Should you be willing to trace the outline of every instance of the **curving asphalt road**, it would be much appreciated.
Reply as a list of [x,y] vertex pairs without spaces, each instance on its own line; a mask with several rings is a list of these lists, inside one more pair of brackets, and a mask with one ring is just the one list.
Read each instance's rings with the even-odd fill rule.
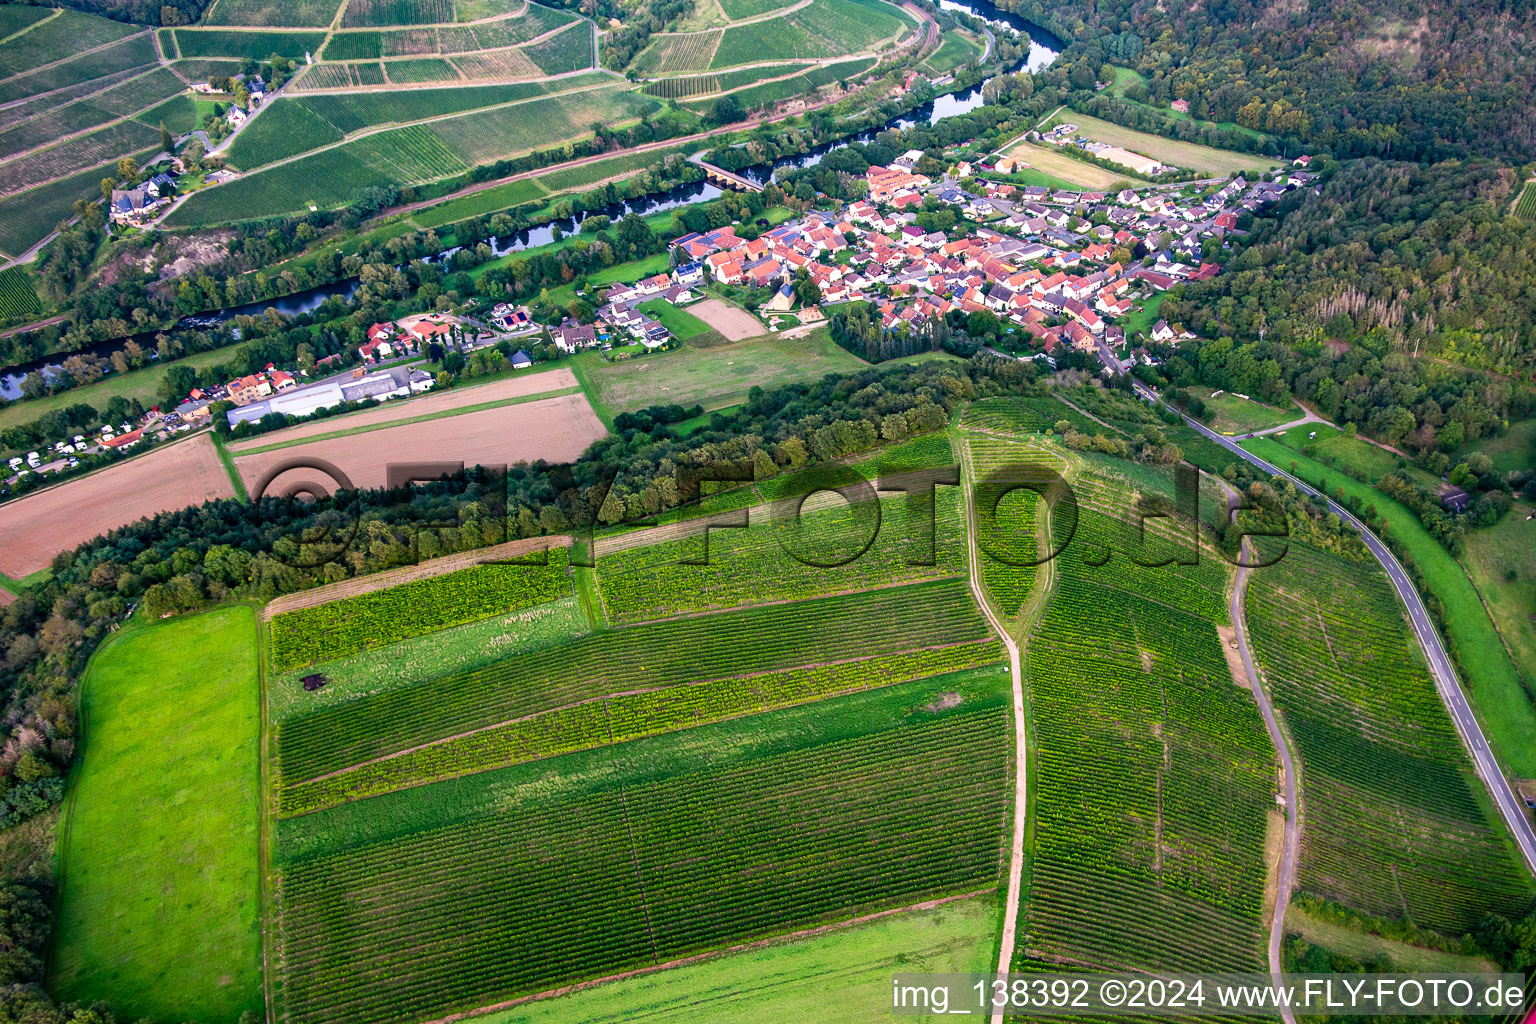
[[[1516,841],[1528,868],[1536,873],[1536,835],[1522,801],[1518,799],[1498,765],[1466,697],[1457,674],[1409,576],[1388,547],[1351,512],[1301,480],[1242,448],[1235,440],[1218,433],[1185,415],[1185,422],[1206,437],[1273,476],[1284,478],[1309,495],[1322,501],[1329,510],[1354,527],[1373,556],[1380,562],[1408,611],[1410,622],[1425,654],[1440,695],[1482,779]],[[1136,391],[1155,403],[1162,403],[1159,396],[1138,380]]]

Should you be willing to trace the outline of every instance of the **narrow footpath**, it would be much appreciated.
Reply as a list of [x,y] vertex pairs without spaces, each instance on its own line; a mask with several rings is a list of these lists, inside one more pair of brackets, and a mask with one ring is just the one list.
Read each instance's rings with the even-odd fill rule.
[[[1280,985],[1283,971],[1282,954],[1285,914],[1295,882],[1299,842],[1300,814],[1296,771],[1292,751],[1256,668],[1246,630],[1245,611],[1246,594],[1252,569],[1240,566],[1236,574],[1229,607],[1230,618],[1247,680],[1264,719],[1273,746],[1281,764],[1283,783],[1285,825],[1268,946],[1268,959],[1270,972],[1276,986]],[[1242,549],[1242,558],[1257,560],[1258,554],[1245,538]],[[1295,1015],[1289,1006],[1281,1006],[1283,1024],[1296,1024]],[[1229,501],[1237,495],[1223,484],[1229,495]],[[1235,522],[1237,509],[1234,503],[1230,512]]]

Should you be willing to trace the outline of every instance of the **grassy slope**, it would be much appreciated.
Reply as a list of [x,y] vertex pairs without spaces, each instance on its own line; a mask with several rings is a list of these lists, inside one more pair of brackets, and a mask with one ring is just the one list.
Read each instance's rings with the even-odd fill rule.
[[639,1019],[654,1024],[697,1024],[700,1006],[707,1003],[711,1024],[766,1024],[827,1019],[829,994],[835,990],[840,1024],[881,1024],[890,1018],[890,977],[895,971],[980,972],[991,968],[997,901],[984,897],[885,918],[795,942],[780,943],[590,989],[556,999],[532,1003],[482,1018],[483,1024],[579,1024]]
[[1374,482],[1387,473],[1396,470],[1402,471],[1423,486],[1434,487],[1440,482],[1430,474],[1409,463],[1400,456],[1358,436],[1350,438],[1337,428],[1314,422],[1273,435],[1275,439],[1297,451],[1310,443],[1313,447],[1313,457],[1327,465],[1335,465],[1353,475]]
[[1525,470],[1531,467],[1536,446],[1536,418],[1512,423],[1503,436],[1482,438],[1465,446],[1457,452],[1454,461],[1461,461],[1474,452],[1480,452],[1489,456],[1498,472],[1502,473]]
[[1514,664],[1529,673],[1536,670],[1536,634],[1533,630],[1531,616],[1536,615],[1536,596],[1532,584],[1536,579],[1536,549],[1531,543],[1530,506],[1519,503],[1495,526],[1470,532],[1467,536],[1464,559],[1468,573],[1511,654]]
[[1298,477],[1313,483],[1325,478],[1331,494],[1336,487],[1371,504],[1388,520],[1390,532],[1407,546],[1432,591],[1446,607],[1449,633],[1459,649],[1465,680],[1492,743],[1511,771],[1522,777],[1536,777],[1536,713],[1471,582],[1459,564],[1428,533],[1408,509],[1368,485],[1348,477],[1269,438],[1255,438],[1242,446],[1287,471],[1294,462]]
[[1215,411],[1215,420],[1211,424],[1213,429],[1229,434],[1242,433],[1274,427],[1300,418],[1303,414],[1299,408],[1281,409],[1252,400],[1246,400],[1228,392],[1211,399],[1209,388],[1198,388],[1190,390],[1201,397],[1207,408]]
[[1312,942],[1333,951],[1364,960],[1383,955],[1389,957],[1398,970],[1416,972],[1479,972],[1497,970],[1489,961],[1479,958],[1443,952],[1357,931],[1309,916],[1294,905],[1285,912],[1286,933],[1299,933]]
[[62,838],[62,876],[49,987],[62,999],[108,999],[125,1018],[232,1020],[244,1010],[262,1010],[258,901],[258,693],[254,617],[250,607],[236,607],[132,630],[97,653],[82,695],[88,742],[74,782]]

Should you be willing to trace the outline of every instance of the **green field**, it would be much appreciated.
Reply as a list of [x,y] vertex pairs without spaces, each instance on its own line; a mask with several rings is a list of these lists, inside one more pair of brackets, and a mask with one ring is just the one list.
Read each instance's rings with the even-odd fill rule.
[[279,100],[273,102],[246,128],[237,135],[226,151],[227,158],[234,167],[248,171],[301,154],[324,145],[342,141],[344,136],[328,122],[311,112],[302,101]]
[[1330,425],[1312,422],[1270,435],[1273,439],[1298,452],[1308,449],[1310,457],[1330,467],[1339,469],[1358,479],[1363,479],[1373,483],[1388,472],[1404,472],[1418,483],[1433,488],[1440,482],[1434,477],[1411,463],[1408,459],[1362,437],[1349,435]]
[[473,217],[488,215],[541,199],[547,194],[536,180],[523,179],[480,191],[418,212],[410,218],[422,228],[435,228]]
[[696,541],[682,540],[637,547],[599,557],[597,571],[606,616],[613,622],[630,622],[689,612],[877,587],[892,583],[964,575],[963,528],[958,496],[953,489],[940,492],[935,500],[937,550],[934,565],[910,565],[907,560],[919,558],[918,532],[904,499],[894,495],[881,501],[877,512],[870,501],[853,508],[834,498],[835,507],[812,511],[808,505],[800,520],[760,517],[746,529],[711,532],[707,565],[684,564],[684,559],[703,558]]
[[[985,486],[977,484],[978,508],[987,512],[977,525],[978,555],[982,578],[992,605],[1005,620],[1017,616],[1035,590],[1039,576],[1039,566],[1015,564],[1038,556],[1037,517],[1040,501],[1034,492],[1021,489],[1002,494],[1002,485]],[[968,457],[978,480],[1037,461],[1038,455],[1027,448],[989,437],[971,437],[966,440]],[[1009,560],[1000,559],[997,554],[1009,555]]]
[[283,948],[282,1009],[308,1021],[390,1019],[437,1016],[523,993],[942,895],[983,891],[996,885],[1007,796],[1006,674],[996,672],[969,680],[928,680],[585,753],[552,765],[516,767],[352,804],[292,821],[300,831],[279,832],[278,860],[286,909],[279,923]]
[[9,75],[18,75],[65,58],[74,53],[104,45],[142,30],[138,27],[80,12],[66,10],[57,16],[36,24],[0,45],[0,70]]
[[1454,461],[1461,461],[1474,452],[1480,452],[1488,456],[1493,462],[1495,471],[1502,473],[1518,472],[1529,468],[1536,463],[1536,418],[1513,422],[1503,435],[1484,437],[1463,446],[1456,454]]
[[[520,652],[537,650],[584,635],[588,625],[576,598],[570,597],[522,611],[496,614],[478,621],[425,634],[382,647],[273,675],[269,682],[268,699],[269,712],[275,721],[282,721],[366,695],[412,685],[428,679],[482,668]],[[315,692],[304,691],[302,677],[314,673],[324,674],[327,685]]]
[[[621,123],[654,106],[657,101],[614,87],[547,96],[493,109],[476,110],[439,120],[379,132],[198,193],[167,218],[168,225],[197,226],[303,211],[311,205],[324,209],[346,205],[366,186],[425,182],[449,177],[473,166],[587,135],[593,122]],[[334,113],[339,104],[326,104],[318,109]],[[380,108],[367,102],[364,108]]]
[[1065,421],[1071,429],[1088,434],[1104,432],[1103,426],[1053,396],[1038,397],[1014,396],[984,399],[967,405],[961,413],[961,422],[964,427],[995,433],[1012,434],[1043,434],[1054,431],[1055,424]]
[[1388,519],[1388,531],[1405,545],[1428,583],[1429,590],[1445,607],[1450,639],[1455,642],[1465,673],[1465,682],[1492,746],[1516,777],[1536,778],[1536,711],[1520,683],[1518,674],[1463,568],[1427,532],[1409,509],[1369,486],[1294,451],[1267,437],[1244,442],[1242,446],[1286,471],[1295,466],[1296,475],[1314,486],[1325,479],[1331,496],[1340,487],[1347,497],[1359,497]]
[[596,56],[593,38],[589,24],[582,21],[523,48],[523,53],[546,75],[566,74],[594,66]]
[[1531,901],[1532,887],[1482,790],[1400,610],[1400,601],[1375,562],[1352,563],[1308,549],[1293,540],[1285,559],[1253,574],[1246,610],[1256,656],[1305,766],[1304,789],[1307,821],[1298,873],[1299,889],[1371,915],[1407,919],[1450,936],[1465,934],[1485,912],[1517,913]]
[[924,61],[924,67],[934,74],[945,74],[980,57],[983,47],[978,45],[969,38],[956,32],[947,32],[938,49]]
[[742,402],[752,386],[771,387],[797,381],[817,380],[828,373],[852,371],[864,367],[864,362],[833,343],[824,329],[793,340],[772,335],[703,350],[685,346],[653,358],[612,363],[581,357],[574,361],[579,377],[590,383],[588,394],[612,409],[638,409],[655,403],[701,404],[709,408]]
[[29,422],[46,412],[57,410],[76,403],[89,403],[103,410],[112,397],[119,395],[141,401],[146,408],[157,403],[160,386],[169,367],[183,365],[201,370],[216,366],[234,364],[242,350],[239,345],[201,353],[167,363],[154,363],[140,370],[121,375],[114,374],[98,383],[40,398],[8,403],[0,412],[0,429]]
[[[78,56],[0,81],[0,101],[5,103],[59,90],[70,90],[72,94],[91,91],[110,83],[99,80],[134,69],[147,70],[156,60],[153,39],[146,30],[134,35],[125,35],[117,42]],[[55,43],[45,48],[48,60],[57,60],[59,53],[73,53],[76,43]],[[117,22],[98,18],[94,20],[113,27],[109,31],[119,33],[133,28]],[[55,19],[38,26],[45,29],[61,19]],[[57,96],[41,97],[43,102],[56,101]],[[93,17],[70,12],[76,19]],[[34,33],[30,31],[18,39],[25,40]]]
[[269,32],[216,29],[198,29],[178,28],[175,32],[178,50],[183,58],[215,58],[267,60],[273,53],[303,63],[306,53],[317,53],[326,37],[324,32]]
[[[707,1005],[710,1024],[779,1024],[826,1019],[829,986],[835,986],[838,1024],[886,1024],[890,1019],[890,976],[902,970],[965,973],[990,971],[997,911],[996,899],[983,897],[949,903],[930,910],[907,912],[795,942],[786,942],[618,982],[555,999],[536,1002],[481,1018],[482,1024],[593,1024],[598,1021],[643,1020],[651,1024],[698,1024],[701,1006]],[[932,1022],[936,1017],[919,1016],[909,1019]]]
[[1536,684],[1536,633],[1531,616],[1536,614],[1536,548],[1530,542],[1530,505],[1518,503],[1494,526],[1471,531],[1466,536],[1463,560],[1468,574],[1509,652],[1514,666],[1528,689]]
[[[440,744],[430,753],[371,769],[367,789],[390,788],[416,778],[440,777],[695,724],[734,707],[736,714],[877,684],[888,667],[910,678],[997,659],[997,654],[962,585],[947,582],[665,622],[566,641],[525,656],[393,688],[385,685],[340,704],[323,704],[279,720],[276,729],[278,772],[285,791],[309,780],[430,744]],[[352,782],[343,779],[301,794],[303,802],[329,802]],[[929,647],[943,654],[893,668],[879,659]],[[837,672],[804,670],[847,660]],[[862,628],[868,637],[855,648],[847,643]],[[876,627],[858,617],[884,616]],[[761,637],[753,646],[741,643],[747,635]],[[685,685],[715,681],[713,688]],[[815,623],[816,635],[804,634]]]
[[72,783],[60,844],[61,881],[49,986],[61,999],[88,1001],[107,999],[124,1016],[233,1021],[242,1011],[262,1012],[257,846],[259,711],[255,620],[250,607],[233,608],[129,630],[98,650],[83,687],[84,755]]
[[1124,148],[1129,151],[1151,157],[1165,163],[1211,177],[1223,177],[1236,172],[1251,173],[1281,166],[1275,159],[1259,154],[1247,154],[1174,140],[1128,128],[1074,111],[1062,111],[1046,125],[1069,122],[1078,126],[1078,135]]
[[266,27],[328,27],[337,12],[338,0],[218,0],[205,15],[205,22],[210,25]]

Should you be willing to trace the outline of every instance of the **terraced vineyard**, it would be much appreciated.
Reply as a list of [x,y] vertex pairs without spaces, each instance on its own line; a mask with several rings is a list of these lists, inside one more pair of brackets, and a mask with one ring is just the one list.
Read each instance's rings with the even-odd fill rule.
[[655,108],[658,102],[616,85],[532,98],[509,106],[479,109],[376,133],[248,175],[218,187],[195,194],[166,219],[171,226],[199,226],[320,208],[345,206],[366,186],[425,182],[451,176],[473,166],[589,134],[592,123],[621,124]]
[[[326,846],[280,865],[281,1020],[387,1022],[435,1017],[524,993],[676,958],[693,952],[941,895],[988,889],[996,883],[1008,790],[1004,691],[995,678],[987,689],[970,691],[958,704],[913,715],[899,709],[934,707],[935,680],[850,699],[866,710],[841,714],[834,701],[813,721],[792,711],[709,728],[693,755],[679,749],[669,758],[636,751],[595,774],[579,763],[560,773],[575,784],[536,791],[503,772],[469,779],[480,793],[501,792],[496,809],[434,828],[397,832],[419,813],[395,806],[360,832],[335,827],[362,840]],[[800,737],[787,749],[764,751],[755,736],[757,729]],[[429,790],[396,794],[422,807]],[[848,735],[828,734],[832,722],[847,723]]]
[[[416,780],[450,775],[635,735],[659,732],[824,695],[997,660],[1000,654],[961,581],[940,582],[671,621],[588,636],[467,672],[421,681],[276,723],[277,772],[281,787],[293,790],[306,780],[497,724],[501,727],[357,776],[310,788],[288,805],[294,808],[329,802],[355,785],[371,792]],[[930,651],[904,660],[893,655]]]
[[1375,563],[1353,564],[1293,542],[1280,564],[1254,574],[1246,606],[1258,663],[1296,742],[1303,767],[1306,815],[1298,877],[1300,889],[1374,915],[1405,918],[1452,936],[1466,933],[1483,913],[1528,905],[1533,891],[1487,802],[1385,576]]
[[1037,752],[1031,767],[1035,854],[1021,915],[1015,970],[1042,965],[1110,969],[1261,970],[1263,964],[1261,915],[1265,881],[1264,847],[1267,811],[1273,804],[1275,759],[1253,698],[1232,680],[1215,626],[1223,620],[1224,568],[1208,559],[1196,568],[1141,569],[1119,555],[1104,566],[1089,564],[1084,554],[1113,542],[1118,530],[1102,509],[1085,507],[1077,526],[1077,539],[1055,562],[1057,586],[1028,648],[1028,681]]

